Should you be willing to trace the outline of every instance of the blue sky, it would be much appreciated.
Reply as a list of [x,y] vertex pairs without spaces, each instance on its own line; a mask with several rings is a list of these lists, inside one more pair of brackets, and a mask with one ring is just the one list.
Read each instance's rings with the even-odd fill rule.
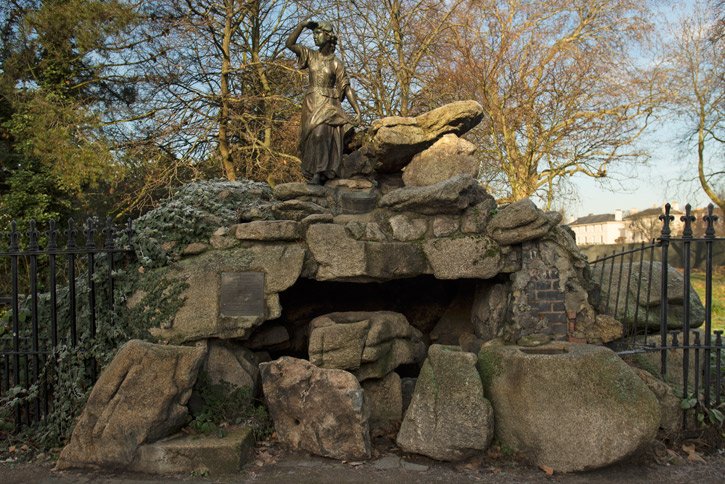
[[[590,214],[613,213],[617,208],[627,211],[634,207],[640,210],[656,205],[660,206],[667,202],[678,202],[683,208],[686,203],[691,203],[695,208],[707,205],[710,201],[696,182],[697,155],[694,144],[682,143],[687,127],[679,121],[671,117],[662,120],[660,124],[648,132],[643,144],[651,154],[648,166],[632,168],[631,179],[612,184],[612,189],[608,189],[589,177],[583,176],[574,177],[572,181],[577,188],[579,200],[564,207],[568,217],[576,217]],[[692,8],[694,0],[677,2],[662,2],[662,34],[666,29],[666,22],[675,20],[677,15]],[[713,155],[722,157],[722,152]]]

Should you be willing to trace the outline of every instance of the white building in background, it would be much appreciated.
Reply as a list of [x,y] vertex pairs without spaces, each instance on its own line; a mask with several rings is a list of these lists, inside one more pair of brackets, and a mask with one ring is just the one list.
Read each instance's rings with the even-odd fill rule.
[[[639,211],[635,208],[625,215],[619,208],[612,214],[592,214],[576,219],[568,224],[576,235],[577,245],[593,245],[647,242],[659,236],[662,224],[658,217],[664,213],[664,206]],[[672,236],[681,234],[682,226],[679,216],[684,215],[676,202],[671,204],[670,214],[676,218],[671,224]]]

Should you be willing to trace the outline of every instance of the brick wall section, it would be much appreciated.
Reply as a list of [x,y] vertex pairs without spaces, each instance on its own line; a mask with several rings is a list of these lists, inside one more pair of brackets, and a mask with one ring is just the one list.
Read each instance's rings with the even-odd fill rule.
[[[558,270],[551,268],[546,271],[539,272],[534,279],[527,284],[526,288],[527,302],[530,308],[531,316],[547,320],[553,339],[563,341],[567,340],[570,333],[570,319],[565,307],[564,295],[560,290],[560,276]],[[525,244],[522,260],[525,267],[528,260],[539,258],[538,248],[532,244]]]

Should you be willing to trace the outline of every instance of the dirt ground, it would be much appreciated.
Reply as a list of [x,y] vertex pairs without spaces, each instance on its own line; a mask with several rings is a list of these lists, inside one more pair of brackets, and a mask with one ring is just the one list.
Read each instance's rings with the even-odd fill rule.
[[53,462],[43,460],[32,463],[0,462],[0,481],[4,484],[125,484],[204,483],[311,484],[365,484],[370,483],[393,484],[478,483],[522,484],[547,482],[570,484],[597,484],[625,482],[667,484],[702,483],[725,484],[725,450],[719,450],[709,455],[701,455],[689,445],[679,445],[676,451],[656,444],[647,452],[620,464],[588,472],[564,474],[552,473],[526,463],[523,456],[505,455],[495,446],[482,456],[458,464],[442,463],[419,456],[404,455],[390,443],[376,443],[373,459],[363,462],[349,462],[320,458],[305,453],[284,451],[275,442],[264,442],[257,447],[251,460],[239,473],[219,476],[201,471],[190,475],[176,475],[158,476],[124,472],[76,471],[53,472]]

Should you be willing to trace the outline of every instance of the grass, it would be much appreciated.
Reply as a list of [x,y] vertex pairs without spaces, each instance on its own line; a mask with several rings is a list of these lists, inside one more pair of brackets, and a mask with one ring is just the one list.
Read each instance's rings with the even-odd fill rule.
[[[712,279],[712,317],[711,321],[713,330],[725,330],[725,274],[718,272],[714,272]],[[691,272],[691,284],[702,300],[703,304],[705,303],[705,272]]]

